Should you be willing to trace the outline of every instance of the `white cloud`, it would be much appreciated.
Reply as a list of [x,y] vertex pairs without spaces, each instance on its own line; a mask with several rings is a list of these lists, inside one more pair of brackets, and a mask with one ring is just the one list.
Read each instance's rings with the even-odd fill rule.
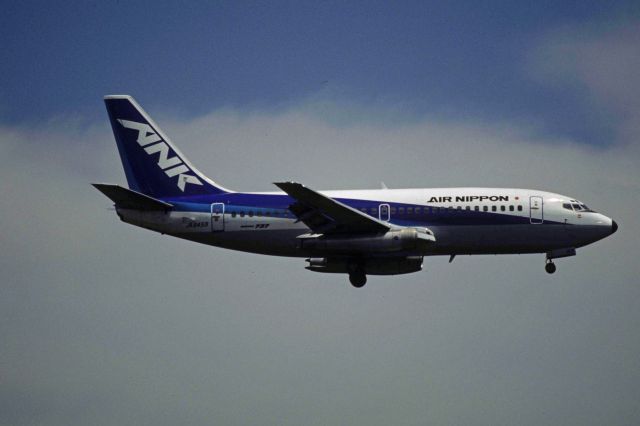
[[[304,262],[227,252],[152,234],[118,222],[105,199],[88,185],[92,180],[124,182],[115,147],[104,124],[87,129],[58,125],[33,131],[6,129],[2,130],[3,268],[2,328],[4,379],[12,408],[0,410],[11,424],[29,423],[37,413],[52,423],[111,423],[132,420],[169,424],[186,417],[194,423],[219,422],[298,424],[312,413],[319,423],[333,423],[346,418],[378,425],[403,415],[408,422],[457,420],[461,423],[507,419],[518,413],[533,423],[570,419],[570,411],[602,405],[613,417],[633,410],[621,397],[638,389],[617,379],[639,365],[627,355],[639,348],[634,325],[639,319],[636,309],[624,304],[639,296],[634,280],[640,271],[633,255],[639,235],[633,226],[638,208],[637,152],[627,145],[601,151],[567,141],[540,141],[515,126],[480,123],[443,123],[427,121],[394,126],[365,123],[337,128],[310,114],[293,110],[279,114],[218,112],[191,121],[166,123],[165,130],[203,170],[233,188],[272,190],[271,180],[295,178],[316,187],[375,187],[380,179],[393,186],[485,185],[539,187],[574,195],[614,216],[621,223],[621,232],[559,264],[559,274],[551,280],[542,271],[542,256],[463,258],[448,266],[442,259],[428,259],[425,272],[405,277],[373,278],[365,291],[352,291],[343,277],[313,274],[301,269]],[[611,397],[578,393],[583,385],[604,389]],[[562,395],[569,408],[555,407],[547,395]],[[492,412],[478,413],[482,401],[493,404]],[[539,404],[551,405],[547,415],[537,414]]]

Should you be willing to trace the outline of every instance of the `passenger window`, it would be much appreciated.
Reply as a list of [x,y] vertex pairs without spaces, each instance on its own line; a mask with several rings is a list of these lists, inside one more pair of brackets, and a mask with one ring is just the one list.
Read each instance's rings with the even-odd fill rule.
[[398,208],[398,212],[400,215],[404,215],[405,211],[405,208],[404,207],[400,207]]
[[391,207],[391,209],[390,210],[392,215],[396,214],[397,210],[396,207]]
[[245,216],[245,212],[243,211],[240,212],[240,217],[244,217]]
[[367,209],[365,208],[361,208],[360,210],[365,213],[367,213]]
[[493,205],[491,207],[492,212],[496,212],[497,210],[497,206]]
[[514,206],[512,205],[509,206],[509,211],[513,212],[514,210]]
[[462,210],[462,207],[461,206],[457,206],[457,210],[460,211]]
[[487,212],[489,208],[487,208],[489,207],[485,205],[484,207],[483,205],[483,211],[486,212]]
[[521,212],[522,210],[523,212],[523,208],[522,205],[518,205],[517,208],[517,210]]
[[408,215],[412,215],[413,213],[413,208],[411,207],[407,207],[407,213]]
[[468,211],[471,210],[471,206],[468,205],[464,208]]
[[249,211],[248,215],[249,217],[253,217],[254,216],[254,212],[253,211]]
[[503,205],[501,206],[500,207],[501,212],[502,211],[506,211],[506,207]]
[[474,206],[474,210],[477,211],[479,211],[479,209],[480,211],[479,206]]
[[370,211],[371,215],[376,215],[377,213],[378,212],[376,208],[370,208]]
[[231,217],[234,218],[236,217],[236,212],[235,211],[231,213]]

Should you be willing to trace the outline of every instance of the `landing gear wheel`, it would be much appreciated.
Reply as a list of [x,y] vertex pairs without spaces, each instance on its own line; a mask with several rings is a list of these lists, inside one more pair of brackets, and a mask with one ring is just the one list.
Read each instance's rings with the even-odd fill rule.
[[349,274],[349,278],[350,282],[354,287],[359,288],[363,287],[366,283],[367,280],[366,275],[364,272],[355,272]]
[[545,266],[545,269],[547,273],[552,274],[556,271],[556,265],[550,260],[548,260]]

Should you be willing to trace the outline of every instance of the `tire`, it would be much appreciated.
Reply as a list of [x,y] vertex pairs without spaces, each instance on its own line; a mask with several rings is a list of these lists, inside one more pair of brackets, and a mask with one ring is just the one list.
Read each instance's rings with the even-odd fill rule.
[[366,275],[365,273],[361,272],[357,272],[355,273],[351,273],[349,276],[350,283],[356,288],[360,288],[364,286],[365,285],[367,280]]
[[549,262],[545,265],[545,269],[547,273],[552,274],[556,272],[556,266],[554,263],[550,262]]

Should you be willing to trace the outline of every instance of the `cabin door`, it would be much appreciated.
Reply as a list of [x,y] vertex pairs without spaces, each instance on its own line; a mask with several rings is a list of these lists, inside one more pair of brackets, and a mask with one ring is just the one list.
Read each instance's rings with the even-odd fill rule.
[[211,228],[212,232],[224,231],[224,203],[212,203],[211,206]]
[[544,220],[543,207],[543,198],[539,196],[530,196],[530,224],[542,224]]

